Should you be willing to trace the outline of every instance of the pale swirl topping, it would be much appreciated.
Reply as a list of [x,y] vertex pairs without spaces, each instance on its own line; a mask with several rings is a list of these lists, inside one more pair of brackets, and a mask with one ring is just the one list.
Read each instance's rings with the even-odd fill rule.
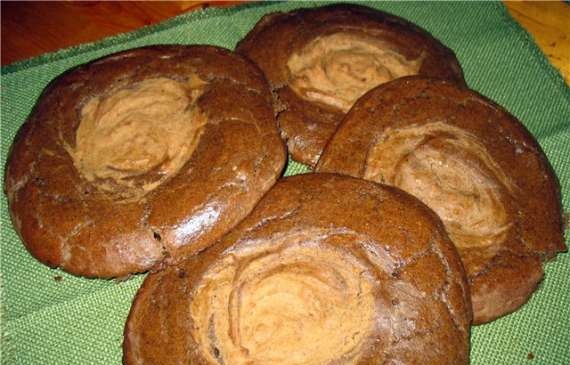
[[116,89],[103,96],[93,98],[87,102],[81,111],[81,120],[77,130],[75,147],[67,147],[68,151],[73,158],[74,164],[83,177],[105,192],[117,194],[122,198],[134,198],[139,197],[154,189],[175,175],[189,159],[197,145],[206,120],[195,105],[195,101],[201,93],[205,83],[196,76],[184,83],[165,78],[148,79],[131,86]]
[[417,74],[421,66],[422,58],[409,60],[395,50],[394,46],[384,41],[359,34],[341,32],[319,37],[307,44],[300,52],[292,54],[287,63],[290,73],[290,86],[299,95],[308,100],[326,104],[347,112],[359,97],[374,87],[400,77]]
[[375,324],[375,317],[378,310],[373,291],[375,285],[365,264],[347,250],[321,243],[316,239],[307,243],[303,237],[293,234],[277,242],[258,242],[232,250],[206,272],[196,290],[191,304],[192,336],[206,359],[212,364],[257,365],[278,365],[356,364],[359,354]]
[[364,178],[396,186],[416,196],[437,213],[444,223],[449,235],[456,245],[463,248],[496,244],[504,240],[512,224],[504,203],[504,195],[512,192],[513,186],[483,145],[471,134],[459,128],[440,122],[395,129],[387,128],[369,153]]

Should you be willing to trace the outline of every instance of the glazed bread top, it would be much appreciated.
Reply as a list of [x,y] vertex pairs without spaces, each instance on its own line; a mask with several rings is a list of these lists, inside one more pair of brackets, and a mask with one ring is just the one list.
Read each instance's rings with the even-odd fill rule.
[[400,190],[353,178],[330,174],[306,174],[283,179],[270,190],[246,219],[214,246],[178,265],[148,276],[136,297],[125,329],[124,364],[257,364],[261,365],[380,364],[420,363],[427,364],[468,364],[471,307],[465,275],[458,256],[436,215],[418,200]]
[[[73,161],[75,166],[82,176],[100,189],[111,194],[117,193],[125,198],[140,198],[176,175],[191,157],[199,141],[207,120],[195,104],[208,82],[199,81],[195,86],[192,82],[183,83],[163,77],[147,79],[135,84],[109,91],[106,95],[90,99],[80,110],[81,118],[76,134],[75,146],[65,146]],[[137,185],[136,177],[150,174],[154,176]]]
[[238,45],[236,51],[247,56],[259,65],[267,77],[276,98],[275,105],[283,138],[287,140],[290,154],[296,160],[314,167],[327,141],[344,115],[359,97],[373,87],[399,77],[418,74],[451,80],[460,84],[465,84],[461,68],[453,52],[424,30],[401,18],[362,6],[345,4],[338,4],[319,8],[295,10],[287,13],[275,13],[264,16]]
[[341,32],[318,37],[310,42],[297,52],[293,53],[287,62],[290,75],[290,87],[301,97],[310,101],[328,105],[341,110],[346,113],[358,98],[371,88],[397,78],[418,73],[422,62],[422,56],[412,60],[408,60],[386,41],[365,35],[351,32]]
[[542,277],[541,259],[548,259],[564,249],[561,202],[558,182],[544,154],[535,140],[519,121],[502,108],[479,94],[445,81],[418,77],[409,77],[393,81],[370,91],[357,102],[327,146],[316,171],[341,173],[399,187],[419,198],[440,216],[450,237],[459,250],[470,281],[476,323],[486,322],[513,311],[526,301]]
[[5,185],[13,223],[29,251],[42,262],[78,275],[101,277],[114,277],[147,270],[165,259],[172,261],[207,247],[248,214],[262,194],[271,187],[281,173],[285,160],[285,149],[279,137],[273,114],[269,89],[261,72],[249,61],[224,49],[207,46],[155,46],[120,52],[78,67],[60,76],[46,88],[15,140],[7,165]]

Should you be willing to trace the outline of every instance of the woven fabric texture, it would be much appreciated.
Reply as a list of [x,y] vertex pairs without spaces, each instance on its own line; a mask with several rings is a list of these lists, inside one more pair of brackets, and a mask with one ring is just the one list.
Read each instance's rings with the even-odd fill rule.
[[[1,202],[1,351],[1,364],[120,364],[122,353],[122,332],[132,300],[145,275],[138,275],[122,282],[79,278],[44,266],[31,257],[24,248],[12,227],[6,205],[6,198],[2,193]],[[550,65],[525,31],[514,22],[500,3],[438,2],[434,3],[390,2],[366,4],[403,17],[423,27],[455,51],[463,67],[468,85],[504,106],[520,119],[537,138],[551,162],[561,182],[565,210],[570,211],[570,91],[560,76]],[[232,49],[264,13],[320,5],[324,3],[304,2],[300,3],[268,3],[225,9],[209,9],[184,15],[152,27],[53,53],[3,68],[1,79],[1,162],[4,167],[9,148],[17,130],[26,119],[40,93],[50,80],[76,65],[120,50],[154,44],[212,44]],[[546,278],[539,289],[522,309],[493,323],[474,328],[472,332],[471,363],[479,365],[502,364],[570,364],[570,255],[564,253],[546,266]],[[308,171],[304,166],[289,162],[287,175]]]

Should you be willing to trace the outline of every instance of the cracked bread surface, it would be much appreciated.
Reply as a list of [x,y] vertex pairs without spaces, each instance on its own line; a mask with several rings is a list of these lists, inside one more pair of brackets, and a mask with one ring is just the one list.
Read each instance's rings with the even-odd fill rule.
[[475,324],[485,323],[516,310],[526,302],[543,277],[542,262],[565,250],[560,192],[558,181],[545,155],[534,138],[517,119],[501,107],[478,93],[441,80],[430,79],[415,76],[396,80],[372,90],[359,100],[348,114],[327,146],[316,168],[317,172],[335,172],[396,186],[419,198],[440,216],[450,237],[458,249],[470,282]]
[[354,101],[365,92],[375,86],[397,77],[414,74],[447,79],[464,85],[463,73],[454,53],[424,30],[401,18],[363,6],[348,4],[339,4],[310,9],[300,9],[285,13],[276,13],[265,15],[236,47],[236,52],[245,55],[258,64],[265,74],[273,91],[281,134],[294,160],[314,167],[326,143]]
[[271,105],[271,95],[263,75],[255,65],[242,57],[222,48],[207,46],[153,46],[119,52],[77,67],[56,78],[44,91],[31,114],[18,133],[11,150],[6,168],[5,188],[13,224],[29,252],[44,264],[81,276],[110,278],[145,271],[164,261],[172,261],[206,248],[245,216],[280,175],[285,162],[285,148],[279,137]]
[[136,296],[125,328],[123,348],[125,364],[328,364],[468,364],[471,306],[465,274],[458,255],[437,216],[417,199],[399,189],[337,174],[306,174],[282,179],[266,194],[248,217],[215,245],[184,262],[148,276]]

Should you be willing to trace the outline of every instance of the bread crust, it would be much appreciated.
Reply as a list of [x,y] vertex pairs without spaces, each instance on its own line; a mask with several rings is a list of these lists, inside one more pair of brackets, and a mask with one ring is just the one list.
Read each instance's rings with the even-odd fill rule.
[[345,32],[387,42],[399,53],[409,60],[423,58],[418,74],[427,76],[448,79],[461,84],[465,83],[460,65],[452,51],[430,35],[427,31],[401,18],[363,6],[348,4],[338,4],[311,9],[300,9],[285,13],[274,13],[264,16],[237,46],[236,51],[248,57],[258,64],[265,74],[274,93],[276,109],[282,136],[287,142],[289,152],[294,160],[314,167],[326,143],[333,133],[345,114],[343,110],[321,103],[308,100],[300,96],[291,88],[292,78],[287,62],[294,53],[300,52],[312,41],[320,37]]
[[[279,138],[271,105],[271,97],[265,78],[253,63],[225,49],[208,46],[175,46],[165,45],[128,50],[107,56],[70,70],[57,78],[44,90],[31,114],[18,133],[9,155],[5,176],[5,188],[13,224],[29,252],[44,264],[78,275],[103,278],[118,277],[147,270],[165,260],[174,261],[183,256],[204,249],[244,217],[281,174],[286,156],[284,145]],[[149,79],[188,84],[193,77],[200,79],[200,94],[193,102],[205,119],[197,145],[189,158],[177,172],[153,185],[151,190],[126,197],[114,193],[118,184],[102,190],[101,177],[89,182],[78,168],[73,156],[77,148],[78,131],[87,104],[98,98],[102,100],[117,89],[127,94]],[[117,182],[139,187],[148,179],[162,176],[153,170]]]
[[[398,189],[336,174],[306,174],[281,179],[265,196],[248,217],[214,246],[180,264],[148,276],[136,296],[124,332],[124,364],[269,364],[331,363],[348,364],[468,364],[471,306],[465,274],[456,251],[437,216],[417,199]],[[348,303],[356,307],[336,315]],[[313,337],[322,328],[326,328],[325,334]]]
[[[559,252],[566,250],[563,234],[563,220],[559,183],[544,153],[534,138],[520,122],[505,109],[476,92],[439,80],[417,77],[410,77],[393,81],[370,91],[357,102],[328,144],[316,170],[320,172],[335,172],[397,185],[416,195],[437,212],[449,218],[442,217],[448,231],[452,233],[454,220],[463,224],[462,230],[468,225],[467,218],[476,216],[475,211],[486,211],[489,216],[481,218],[478,229],[495,230],[493,234],[484,233],[469,241],[459,232],[456,239],[449,233],[457,245],[469,279],[474,309],[474,324],[485,323],[516,310],[526,302],[543,277],[542,261],[552,258]],[[452,194],[436,196],[432,189],[438,189],[434,183],[415,189],[409,181],[427,181],[428,177],[411,171],[413,163],[419,171],[422,163],[431,164],[430,178],[453,176],[455,186],[451,188],[459,190],[467,184],[478,191],[469,208],[454,217],[445,206],[450,199],[468,199]],[[396,138],[399,146],[412,141],[411,148],[388,148],[387,138]],[[452,166],[464,167],[444,176],[444,167],[453,170]],[[455,148],[462,140],[467,142],[466,147]],[[420,131],[418,136],[410,137],[413,129]],[[375,167],[380,173],[369,173]],[[464,209],[457,203],[454,209]],[[383,142],[387,148],[378,148]],[[439,180],[440,188],[446,183]],[[402,133],[409,133],[405,139]]]

